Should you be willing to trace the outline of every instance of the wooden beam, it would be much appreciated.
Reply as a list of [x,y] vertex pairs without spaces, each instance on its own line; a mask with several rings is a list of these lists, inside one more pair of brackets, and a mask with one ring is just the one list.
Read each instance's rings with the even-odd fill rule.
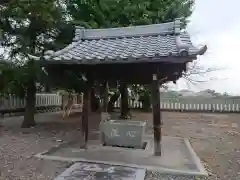
[[160,101],[160,90],[159,77],[157,74],[153,74],[152,87],[151,85],[152,91],[152,105],[153,121],[154,139],[154,155],[157,156],[161,156],[161,138],[162,140],[161,133],[161,123],[162,125],[161,118]]

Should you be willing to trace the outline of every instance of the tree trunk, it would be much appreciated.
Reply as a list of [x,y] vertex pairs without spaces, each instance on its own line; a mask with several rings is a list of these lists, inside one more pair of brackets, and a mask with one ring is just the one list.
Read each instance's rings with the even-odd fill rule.
[[34,81],[28,84],[30,85],[28,86],[26,92],[26,96],[25,100],[26,100],[25,110],[24,119],[21,126],[23,128],[29,128],[36,125],[34,118],[35,112],[36,93],[36,87]]
[[123,82],[123,84],[122,82],[120,86],[121,102],[121,114],[120,118],[123,119],[129,119],[131,118],[129,106],[128,108],[128,93],[127,84]]

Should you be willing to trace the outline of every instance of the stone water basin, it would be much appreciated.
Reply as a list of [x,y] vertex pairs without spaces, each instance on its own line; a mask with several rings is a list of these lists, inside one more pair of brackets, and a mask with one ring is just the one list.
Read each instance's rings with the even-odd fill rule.
[[112,146],[129,147],[138,149],[143,147],[144,142],[143,141],[144,131],[145,133],[146,122],[140,121],[119,120],[107,120],[109,121],[104,121],[100,123],[101,131],[101,133],[104,137],[103,143],[108,146]]

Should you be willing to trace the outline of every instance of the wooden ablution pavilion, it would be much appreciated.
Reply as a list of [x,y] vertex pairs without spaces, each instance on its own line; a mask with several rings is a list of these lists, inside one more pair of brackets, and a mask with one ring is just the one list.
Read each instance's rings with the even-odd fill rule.
[[[160,85],[172,81],[174,82],[182,76],[183,72],[187,70],[187,64],[197,59],[197,55],[203,55],[207,49],[205,45],[198,48],[193,45],[187,32],[181,29],[181,19],[177,19],[173,22],[148,25],[101,29],[87,29],[77,26],[75,32],[75,36],[72,43],[63,49],[55,52],[51,51],[46,52],[45,56],[41,61],[41,65],[45,67],[48,71],[59,73],[67,69],[73,71],[80,72],[84,74],[87,87],[84,91],[84,103],[82,116],[82,120],[85,131],[85,143],[88,139],[88,120],[91,89],[95,81],[105,82],[106,87],[108,82],[121,82],[125,84],[147,84],[151,85],[152,93],[152,108],[154,136],[154,155],[161,155],[161,131],[162,125],[160,105]],[[103,111],[107,111],[106,104],[107,98],[105,95],[105,99]]]

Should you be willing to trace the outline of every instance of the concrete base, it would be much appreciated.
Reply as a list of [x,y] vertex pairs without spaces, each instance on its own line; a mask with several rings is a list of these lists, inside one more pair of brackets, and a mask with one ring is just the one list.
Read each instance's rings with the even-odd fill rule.
[[193,150],[188,140],[187,139],[172,137],[163,137],[162,146],[162,155],[161,157],[153,155],[154,146],[153,136],[145,136],[144,139],[147,143],[145,150],[139,149],[134,149],[114,147],[101,146],[99,141],[90,141],[87,149],[80,149],[80,144],[74,142],[63,144],[48,151],[36,155],[36,157],[45,159],[62,161],[79,162],[90,162],[124,166],[147,169],[149,171],[180,175],[186,175],[207,176],[207,173],[204,168],[199,159]]

